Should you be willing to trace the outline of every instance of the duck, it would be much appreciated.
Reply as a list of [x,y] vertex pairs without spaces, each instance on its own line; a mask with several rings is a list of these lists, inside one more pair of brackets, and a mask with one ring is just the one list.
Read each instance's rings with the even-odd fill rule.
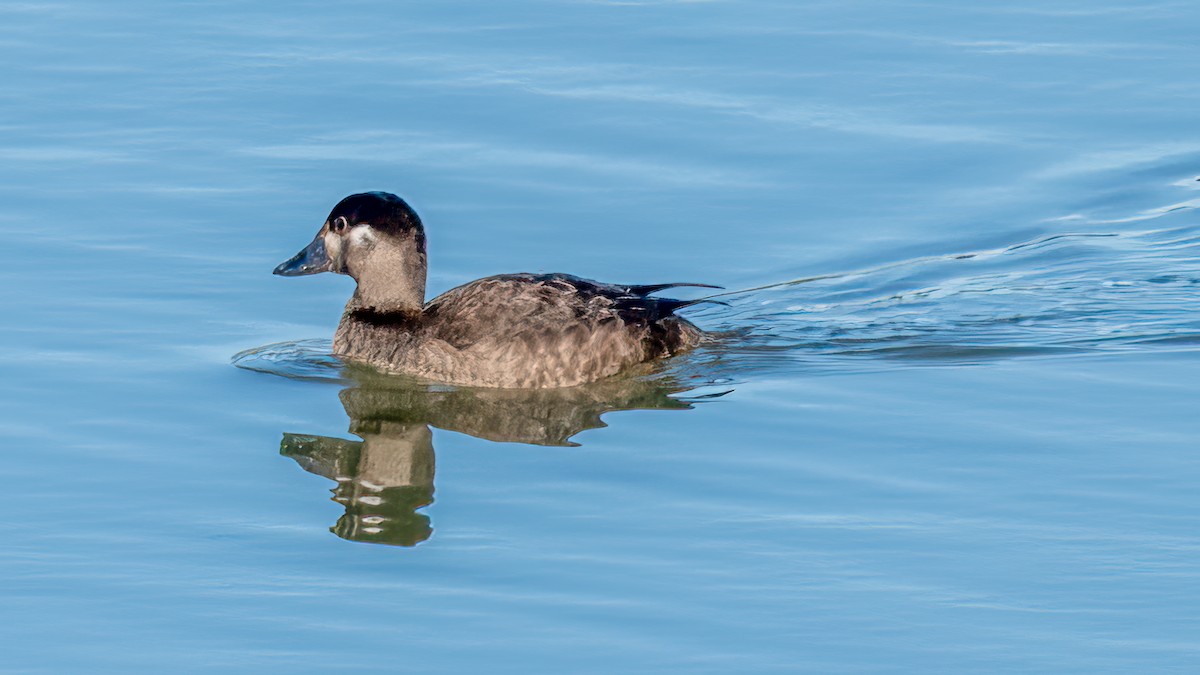
[[678,300],[651,296],[658,291],[681,286],[720,288],[702,283],[672,283],[633,285],[604,283],[562,273],[514,273],[486,277],[456,287],[426,302],[427,253],[425,228],[408,202],[394,194],[376,191],[349,195],[335,205],[309,245],[274,269],[274,274],[287,277],[331,272],[352,277],[357,285],[346,305],[333,338],[333,353],[344,360],[365,364],[383,372],[403,374],[449,385],[502,388],[551,388],[576,386],[615,375],[635,365],[684,353],[708,339],[707,333],[674,312],[701,300]]

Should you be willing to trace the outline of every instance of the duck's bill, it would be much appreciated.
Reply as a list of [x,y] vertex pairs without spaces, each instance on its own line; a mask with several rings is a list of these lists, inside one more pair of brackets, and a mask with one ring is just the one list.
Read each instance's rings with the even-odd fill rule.
[[331,263],[326,250],[323,238],[319,233],[308,246],[290,259],[277,266],[274,270],[274,274],[284,276],[299,276],[331,271]]

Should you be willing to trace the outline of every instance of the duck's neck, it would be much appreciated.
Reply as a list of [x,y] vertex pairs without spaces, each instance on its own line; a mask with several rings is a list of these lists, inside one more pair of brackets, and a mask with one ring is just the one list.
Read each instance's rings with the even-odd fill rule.
[[357,288],[345,307],[348,312],[362,310],[385,314],[391,313],[417,315],[421,313],[424,305],[426,274],[424,264],[393,267],[382,272],[364,274],[357,277]]

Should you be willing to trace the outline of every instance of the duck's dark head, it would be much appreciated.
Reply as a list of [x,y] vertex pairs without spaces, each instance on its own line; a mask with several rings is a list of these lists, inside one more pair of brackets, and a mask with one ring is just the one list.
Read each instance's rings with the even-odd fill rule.
[[355,296],[361,306],[385,310],[402,309],[419,311],[423,304],[427,263],[425,233],[419,217],[405,201],[396,195],[384,192],[369,192],[347,196],[335,206],[311,243],[296,255],[275,268],[274,275],[295,276],[331,272],[349,275],[359,284]]

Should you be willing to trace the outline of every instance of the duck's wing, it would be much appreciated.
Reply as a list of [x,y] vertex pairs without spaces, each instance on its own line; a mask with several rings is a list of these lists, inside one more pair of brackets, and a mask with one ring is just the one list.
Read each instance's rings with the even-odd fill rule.
[[426,325],[437,337],[462,350],[478,343],[507,339],[528,331],[554,332],[575,325],[586,325],[619,317],[615,296],[619,296],[619,288],[565,275],[514,274],[488,277],[455,288],[427,303],[424,313]]
[[521,274],[485,278],[448,291],[426,305],[422,323],[429,336],[457,351],[475,365],[473,375],[508,386],[568,386],[604,377],[640,361],[674,352],[698,342],[700,330],[670,313],[689,302],[632,294],[628,286],[605,284],[567,275],[537,275]]

